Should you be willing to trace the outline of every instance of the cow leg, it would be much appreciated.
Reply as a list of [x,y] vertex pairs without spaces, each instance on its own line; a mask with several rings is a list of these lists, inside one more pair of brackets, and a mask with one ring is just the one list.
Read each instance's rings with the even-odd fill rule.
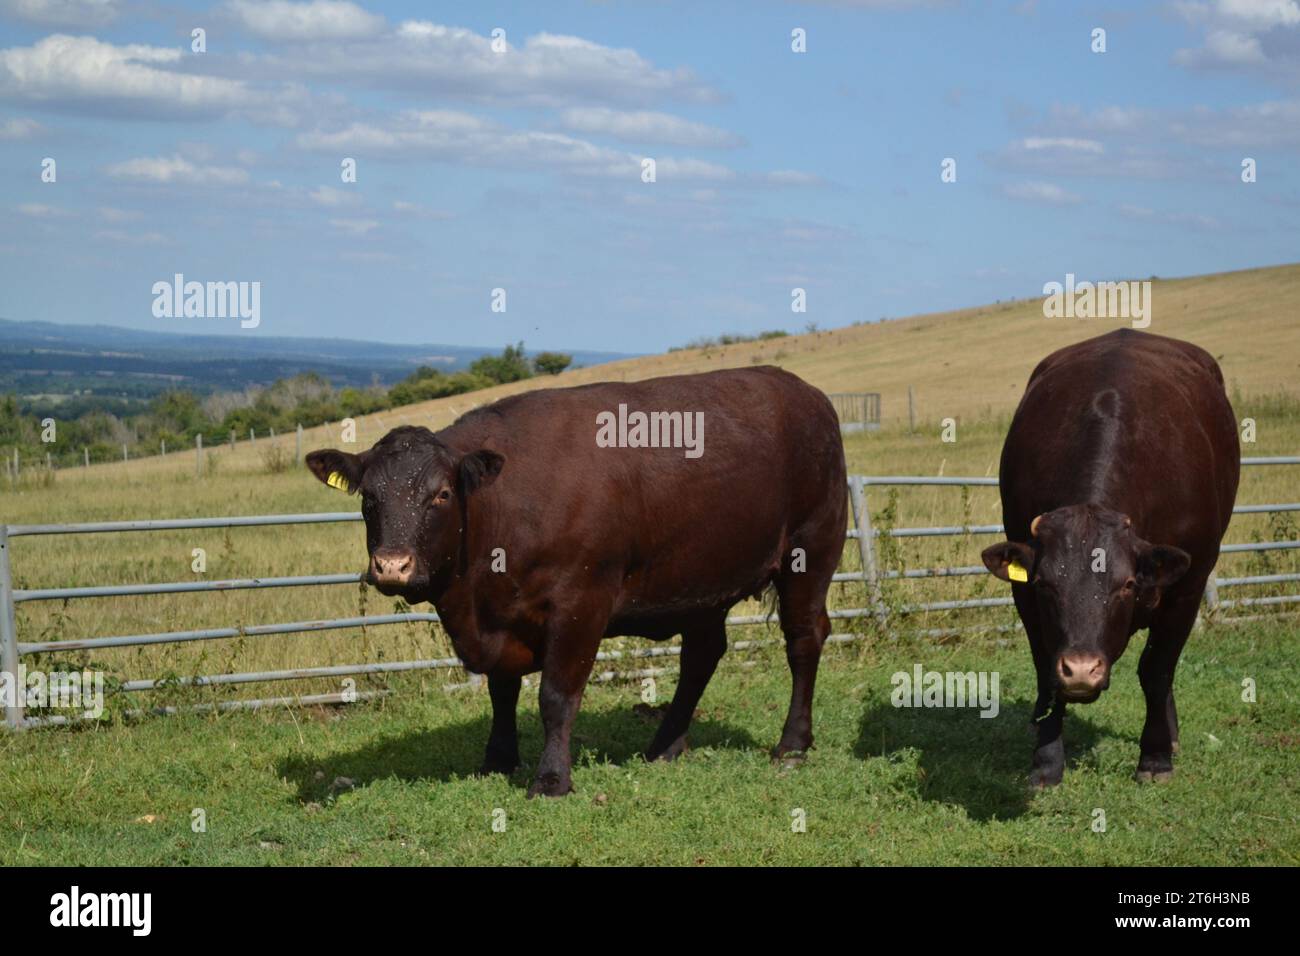
[[776,760],[812,749],[811,712],[817,670],[823,645],[830,632],[830,623],[824,603],[829,580],[812,579],[811,572],[788,573],[779,579],[777,585],[780,602],[780,618],[786,644],[786,657],[792,676],[792,690],[790,706],[781,737],[772,754]]
[[608,621],[608,614],[587,613],[585,609],[576,611],[556,611],[553,615],[543,663],[539,694],[539,701],[544,733],[544,746],[534,780],[529,789],[528,796],[562,796],[572,791],[570,739],[573,724],[594,663],[598,647]]
[[646,760],[672,760],[686,749],[686,732],[700,698],[727,646],[724,612],[714,618],[684,631],[680,660],[680,678],[672,701],[646,753]]
[[520,677],[488,675],[488,685],[493,711],[493,717],[484,760],[479,772],[484,775],[498,773],[509,775],[520,765],[516,718],[517,704],[522,682]]
[[1173,774],[1173,755],[1178,743],[1178,726],[1173,694],[1174,673],[1182,650],[1194,624],[1199,605],[1199,589],[1194,597],[1188,597],[1165,608],[1152,623],[1147,643],[1139,661],[1138,672],[1146,703],[1147,714],[1140,742],[1140,757],[1135,778],[1140,782],[1167,781]]
[[1032,788],[1042,788],[1060,784],[1064,775],[1065,757],[1062,735],[1065,703],[1056,699],[1053,656],[1043,645],[1037,606],[1029,589],[1013,588],[1013,595],[1028,639],[1037,677],[1037,697],[1031,717],[1037,738],[1029,781]]

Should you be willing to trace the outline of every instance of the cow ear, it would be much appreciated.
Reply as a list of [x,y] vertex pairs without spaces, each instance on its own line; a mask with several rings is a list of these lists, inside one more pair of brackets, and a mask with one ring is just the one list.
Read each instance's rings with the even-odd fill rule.
[[1180,579],[1190,567],[1190,554],[1176,547],[1143,543],[1139,549],[1136,562],[1137,582],[1140,588],[1167,588]]
[[982,559],[987,569],[996,577],[1004,581],[1019,583],[1027,583],[1032,569],[1034,558],[1033,548],[1025,544],[1008,541],[1004,541],[986,548],[982,553]]
[[467,497],[478,489],[489,484],[497,477],[505,463],[505,457],[495,452],[484,449],[463,456],[458,467],[458,480],[462,497]]
[[328,485],[349,493],[354,493],[359,489],[365,465],[364,455],[357,455],[333,449],[312,451],[306,457],[306,465],[318,479]]

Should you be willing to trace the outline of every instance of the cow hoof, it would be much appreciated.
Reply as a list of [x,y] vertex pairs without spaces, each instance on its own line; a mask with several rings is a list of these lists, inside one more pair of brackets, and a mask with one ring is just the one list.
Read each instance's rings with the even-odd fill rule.
[[685,734],[675,740],[661,751],[657,753],[646,753],[646,759],[651,762],[660,761],[673,761],[689,749]]
[[528,790],[527,797],[531,799],[537,796],[556,797],[562,797],[573,791],[571,781],[561,778],[559,774],[547,773],[538,776]]
[[1060,785],[1063,779],[1063,772],[1058,770],[1036,769],[1029,776],[1028,783],[1031,790],[1039,791]]
[[504,760],[500,760],[489,757],[485,759],[477,772],[478,776],[484,777],[498,774],[506,776],[512,775],[519,766],[519,761],[511,762]]
[[1172,769],[1164,770],[1148,770],[1138,769],[1135,774],[1135,780],[1140,783],[1163,783],[1171,781],[1174,773]]
[[801,766],[806,762],[807,756],[806,750],[784,750],[778,746],[772,753],[772,760],[779,765],[780,769],[785,770],[795,769]]

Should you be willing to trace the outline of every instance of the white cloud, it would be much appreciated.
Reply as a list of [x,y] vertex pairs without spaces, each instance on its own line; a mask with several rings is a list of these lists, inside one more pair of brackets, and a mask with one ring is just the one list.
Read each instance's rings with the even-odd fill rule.
[[661,112],[645,111],[623,111],[602,107],[577,107],[564,110],[560,117],[561,125],[574,132],[609,136],[624,142],[665,144],[702,148],[734,148],[744,144],[743,138],[726,130]]
[[1004,169],[1041,176],[1091,176],[1145,179],[1165,179],[1177,172],[1177,165],[1172,159],[1146,148],[1130,145],[1110,151],[1097,139],[1066,136],[1032,136],[1014,141],[986,158],[990,164]]
[[180,64],[181,50],[141,45],[118,46],[89,37],[53,34],[30,46],[0,50],[0,97],[36,102],[88,106],[100,111],[107,108],[154,117],[161,116],[219,115],[252,102],[250,91],[241,81],[177,72],[167,68]]
[[311,0],[307,2],[290,2],[286,0],[230,0],[222,8],[250,33],[263,39],[289,41],[341,40],[371,37],[381,32],[388,26],[385,17],[370,13],[353,3],[340,0]]
[[1293,31],[1300,26],[1300,0],[1214,0],[1210,2],[1182,1],[1174,4],[1174,9],[1188,22],[1205,31],[1202,46],[1177,50],[1173,58],[1176,64],[1195,69],[1252,69],[1270,72],[1300,72],[1296,43],[1265,43],[1285,31]]
[[138,220],[144,217],[141,212],[133,210],[125,210],[114,207],[100,207],[98,211],[100,216],[104,221],[112,223],[120,223]]
[[329,220],[330,225],[350,236],[357,238],[364,238],[379,227],[380,223],[376,220],[370,219],[358,219],[339,218]]
[[1003,192],[1007,197],[1024,201],[1054,205],[1072,205],[1082,202],[1082,197],[1054,184],[1035,181],[1028,181],[1003,186]]
[[510,43],[506,52],[493,52],[491,38],[465,28],[446,26],[425,21],[407,21],[381,35],[367,38],[322,41],[265,55],[245,54],[241,57],[241,74],[285,78],[299,81],[311,77],[422,96],[525,105],[559,106],[593,102],[642,103],[668,98],[698,102],[716,100],[719,96],[688,69],[660,69],[632,49],[609,47],[577,37],[540,33],[526,38],[521,45]]
[[786,221],[780,229],[780,237],[797,242],[820,243],[828,242],[843,243],[855,237],[851,231],[842,227],[820,223],[797,221]]
[[412,202],[398,200],[392,204],[393,211],[400,216],[428,220],[445,220],[453,218],[453,213],[430,208]]
[[[1130,144],[1143,144],[1153,148],[1161,148],[1172,142],[1204,147],[1259,148],[1300,146],[1300,99],[1279,99],[1241,106],[1218,109],[1203,107],[1162,111],[1113,106],[1087,111],[1075,106],[1054,105],[1043,119],[1032,124],[1044,134],[1064,133],[1114,137]],[[1010,148],[1005,154],[1013,156],[1016,151]]]
[[71,218],[74,214],[66,210],[56,207],[41,203],[26,203],[16,206],[19,212],[28,217],[40,219],[48,219]]
[[116,18],[119,12],[117,0],[0,0],[0,13],[28,22],[44,26],[85,28],[105,26]]
[[97,231],[94,235],[95,239],[116,244],[151,245],[163,245],[169,241],[164,235],[156,231],[140,232],[130,232],[122,230],[110,230]]
[[1261,65],[1267,61],[1258,38],[1252,35],[1227,30],[1215,29],[1207,33],[1203,47],[1195,49],[1179,49],[1174,56],[1174,62],[1180,65],[1192,67],[1227,67]]
[[1243,21],[1257,28],[1267,28],[1275,26],[1292,26],[1300,24],[1300,4],[1295,0],[1218,0],[1217,10],[1223,16]]
[[29,139],[43,131],[44,127],[35,121],[27,118],[16,118],[0,122],[0,141],[13,141]]
[[[640,182],[642,155],[606,147],[560,133],[513,129],[458,110],[413,111],[354,124],[338,130],[303,133],[296,138],[297,146],[310,151],[347,155],[356,152],[396,160],[430,160],[478,168],[487,167],[543,170]],[[736,173],[726,166],[693,158],[655,155],[657,182],[686,181],[722,182],[736,179]]]
[[639,162],[629,154],[601,147],[562,134],[512,130],[472,115],[455,111],[437,110],[409,112],[375,122],[359,122],[333,132],[317,131],[298,135],[297,144],[304,149],[334,153],[343,150],[394,159],[433,159],[455,164],[545,168],[564,168],[587,173],[609,175],[620,171],[631,177],[639,174]]
[[1213,217],[1201,214],[1182,212],[1163,212],[1134,204],[1124,203],[1116,207],[1121,215],[1130,219],[1180,227],[1189,227],[1199,229],[1219,229],[1221,224]]
[[310,193],[311,199],[318,204],[327,207],[344,207],[358,204],[360,200],[356,193],[334,187],[321,185]]
[[1054,138],[1044,137],[1030,137],[1020,141],[1024,150],[1035,151],[1049,150],[1074,151],[1095,154],[1100,154],[1104,152],[1104,145],[1095,140],[1058,137]]
[[141,182],[150,182],[164,184],[206,185],[241,185],[248,182],[250,176],[246,170],[238,168],[197,164],[179,155],[167,157],[140,157],[109,166],[106,171],[111,177]]
[[776,170],[762,174],[760,178],[765,184],[773,186],[817,186],[824,185],[824,180],[815,174],[794,170]]
[[1258,149],[1268,147],[1300,148],[1300,99],[1270,101],[1222,110],[1214,110],[1202,107],[1171,117],[1166,125],[1169,136],[1196,146]]
[[[733,170],[721,165],[705,161],[687,158],[662,157],[656,160],[657,172],[657,180],[700,180],[718,182],[723,182],[735,179],[736,175]],[[640,169],[640,164],[638,159],[636,168]],[[621,174],[621,168],[616,174]]]

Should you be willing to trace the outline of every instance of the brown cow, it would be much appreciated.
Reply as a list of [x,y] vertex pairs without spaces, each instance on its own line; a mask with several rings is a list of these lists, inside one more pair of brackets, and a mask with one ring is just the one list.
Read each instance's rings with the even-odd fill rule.
[[776,755],[805,751],[811,746],[811,703],[820,651],[830,629],[824,600],[843,548],[846,524],[846,473],[836,413],[824,395],[782,369],[756,368],[529,392],[474,410],[440,433],[413,427],[396,428],[363,454],[326,450],[310,453],[306,463],[321,481],[361,494],[370,559],[366,578],[383,593],[433,603],[467,669],[487,675],[494,716],[483,771],[510,773],[519,765],[515,713],[522,675],[539,670],[544,749],[529,794],[560,795],[571,791],[570,731],[601,640],[618,634],[663,639],[682,633],[681,680],[646,757],[670,759],[682,751],[693,710],[727,645],[725,618],[732,605],[774,586],[793,680],[792,700]]
[[1061,732],[1066,703],[1091,703],[1108,686],[1111,668],[1138,629],[1150,629],[1137,669],[1147,705],[1136,779],[1165,780],[1172,774],[1179,731],[1172,688],[1177,660],[1192,627],[1234,506],[1241,459],[1235,421],[1218,364],[1202,348],[1170,338],[1123,329],[1053,352],[1035,368],[1014,417],[1002,452],[999,481],[1007,541],[984,550],[983,562],[996,577],[1011,581],[1014,600],[1028,637],[1037,672],[1038,694],[1033,716],[1039,730],[1031,782],[1038,787],[1060,783],[1065,766]]

